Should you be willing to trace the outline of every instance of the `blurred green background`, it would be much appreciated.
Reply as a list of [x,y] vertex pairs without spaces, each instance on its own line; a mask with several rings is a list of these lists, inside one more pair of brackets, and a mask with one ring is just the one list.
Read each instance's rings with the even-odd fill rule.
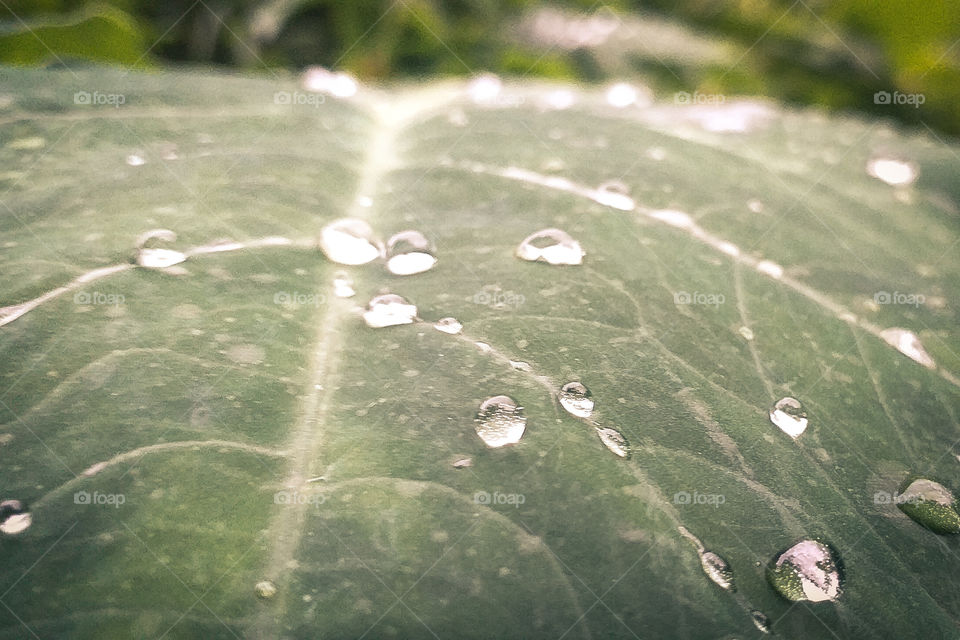
[[[143,68],[188,64],[219,65],[263,72],[273,68],[296,69],[315,64],[345,69],[368,81],[470,74],[483,69],[510,75],[602,82],[612,78],[637,78],[662,94],[679,91],[732,95],[763,95],[787,102],[867,112],[954,134],[960,133],[960,2],[944,0],[694,0],[612,0],[602,3],[572,0],[547,3],[522,0],[115,0],[106,3],[71,0],[3,0],[0,4],[0,63],[38,65],[104,62]],[[874,97],[878,91],[892,95],[888,104]],[[921,93],[923,104],[908,98]]]

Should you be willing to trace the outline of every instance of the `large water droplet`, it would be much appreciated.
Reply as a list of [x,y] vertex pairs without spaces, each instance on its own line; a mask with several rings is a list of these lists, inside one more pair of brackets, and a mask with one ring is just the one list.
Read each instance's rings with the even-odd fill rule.
[[630,447],[629,443],[623,434],[615,429],[607,427],[595,427],[598,436],[605,447],[619,457],[624,458],[628,458],[630,454]]
[[589,418],[593,412],[595,404],[592,398],[592,395],[588,388],[580,382],[573,381],[567,383],[562,386],[558,395],[558,399],[562,407],[572,415],[583,418]]
[[30,527],[32,523],[32,517],[23,504],[18,500],[11,500],[0,501],[0,532],[10,535],[21,533]]
[[340,264],[353,265],[359,265],[369,263],[382,255],[383,251],[382,245],[375,237],[370,225],[359,219],[346,218],[332,222],[322,229],[320,239],[320,248],[329,259]]
[[462,330],[463,326],[459,321],[452,317],[446,317],[439,320],[434,324],[434,328],[439,331],[453,335],[459,334]]
[[768,571],[768,577],[771,583],[779,593],[789,600],[819,602],[837,600],[841,594],[841,577],[836,556],[829,546],[814,540],[803,540],[782,553]]
[[796,438],[805,431],[808,423],[807,415],[800,402],[792,397],[784,397],[776,402],[771,408],[769,412],[769,416],[772,423],[793,438]]
[[271,599],[277,594],[277,586],[271,581],[265,580],[258,582],[255,586],[255,591],[258,597],[265,599]]
[[771,629],[770,620],[765,614],[758,610],[754,610],[750,612],[751,618],[756,628],[765,634],[771,634]]
[[433,247],[424,235],[418,231],[411,230],[400,232],[392,236],[387,242],[387,270],[396,275],[409,275],[424,272],[432,268],[437,261]]
[[373,328],[379,328],[403,324],[411,324],[417,317],[417,307],[409,303],[400,296],[393,294],[385,294],[374,297],[368,304],[368,308],[363,315],[366,324]]
[[958,510],[959,505],[951,491],[939,483],[928,479],[920,478],[910,483],[908,487],[901,492],[897,499],[898,507],[913,520],[932,531],[941,534],[953,534],[960,533],[960,514]]
[[603,183],[598,187],[594,195],[594,200],[601,204],[625,211],[630,211],[634,209],[636,205],[634,200],[629,194],[629,186],[618,180],[611,180]]
[[334,275],[333,285],[334,287],[334,296],[341,298],[348,298],[354,296],[356,292],[353,286],[353,282],[349,275],[344,271],[337,271]]
[[882,331],[880,336],[889,344],[908,357],[925,367],[932,369],[936,367],[934,360],[924,348],[917,335],[911,331],[900,328],[891,328]]
[[517,257],[529,261],[542,261],[554,265],[578,265],[582,263],[584,253],[579,243],[568,234],[560,229],[548,228],[534,233],[524,239],[516,249]]
[[157,242],[174,242],[177,237],[176,233],[167,229],[154,229],[143,233],[137,238],[135,260],[138,265],[149,268],[166,268],[183,262],[188,258],[184,253],[173,250],[149,246]]
[[524,432],[526,421],[522,408],[518,406],[514,400],[507,396],[501,395],[486,399],[480,406],[476,421],[475,430],[479,437],[490,447],[496,448],[519,442]]
[[724,589],[733,591],[735,588],[733,582],[733,573],[727,562],[721,557],[714,552],[700,550],[699,555],[702,568],[708,577],[719,586]]
[[868,174],[893,186],[902,186],[910,184],[916,180],[918,172],[916,166],[911,163],[891,158],[878,157],[870,160],[867,165],[867,170]]

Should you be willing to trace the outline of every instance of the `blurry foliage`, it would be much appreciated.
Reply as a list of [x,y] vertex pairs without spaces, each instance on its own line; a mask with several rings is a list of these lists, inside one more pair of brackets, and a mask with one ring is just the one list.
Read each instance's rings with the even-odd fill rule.
[[[720,38],[735,50],[730,62],[666,59],[644,40],[623,48],[614,64],[587,47],[570,50],[532,41],[518,34],[523,17],[544,7],[535,0],[233,0],[116,0],[94,3],[77,0],[8,0],[0,10],[0,64],[45,64],[79,60],[137,65],[180,63],[220,64],[252,69],[267,67],[299,68],[315,64],[348,69],[365,79],[465,74],[481,69],[509,74],[600,81],[612,76],[639,75],[662,91],[684,90],[711,93],[768,95],[785,101],[864,110],[960,134],[960,4],[954,0],[833,0],[613,0],[601,3],[584,0],[563,0],[550,6],[634,20],[657,14],[706,37]],[[911,105],[875,104],[875,92],[924,93],[926,103],[918,109]]]

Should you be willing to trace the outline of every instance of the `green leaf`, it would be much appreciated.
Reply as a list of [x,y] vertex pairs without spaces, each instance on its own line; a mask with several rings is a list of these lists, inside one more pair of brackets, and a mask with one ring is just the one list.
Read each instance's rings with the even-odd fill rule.
[[[305,93],[291,78],[245,79],[194,74],[4,70],[0,101],[2,182],[0,436],[2,496],[26,503],[33,525],[19,534],[0,534],[0,637],[322,637],[729,638],[756,635],[750,611],[761,610],[781,638],[948,637],[956,632],[958,539],[926,530],[877,493],[894,494],[908,477],[928,477],[957,492],[958,341],[957,148],[878,123],[752,102],[616,109],[598,92],[576,91],[569,110],[544,107],[555,86],[509,85],[491,104],[474,104],[460,83],[362,90],[350,100]],[[315,245],[322,226],[345,216],[364,218],[382,238],[412,227],[437,246],[437,267],[414,276],[391,276],[380,261],[353,268],[331,263]],[[845,581],[839,601],[792,604],[778,595],[764,575],[775,555],[803,539],[821,540],[838,553]],[[503,393],[522,405],[527,428],[519,444],[489,450],[473,430],[479,404]],[[251,246],[197,254],[165,271],[130,264],[137,236],[153,229],[172,229],[178,238],[156,245],[182,252],[226,239]],[[520,240],[548,226],[566,230],[587,252],[581,266],[553,266],[515,258]],[[421,322],[376,329],[364,325],[360,307],[386,289],[417,305]],[[795,440],[771,424],[768,409],[784,395],[801,400],[810,424]],[[878,155],[911,163],[920,177],[910,186],[895,188],[867,174],[867,163]],[[561,384],[575,380],[587,385],[597,406],[590,421],[569,416],[555,400]],[[735,593],[710,582],[690,538],[719,556],[733,572]],[[883,338],[895,327],[915,332],[934,365],[908,358]],[[632,455],[624,460],[602,446],[592,422],[625,435]],[[596,191],[610,180],[626,183],[636,207]],[[357,297],[336,298],[331,281],[345,268]],[[436,331],[431,324],[448,315],[464,323],[460,336]],[[40,298],[21,315],[8,308]],[[279,235],[289,244],[256,243]]]

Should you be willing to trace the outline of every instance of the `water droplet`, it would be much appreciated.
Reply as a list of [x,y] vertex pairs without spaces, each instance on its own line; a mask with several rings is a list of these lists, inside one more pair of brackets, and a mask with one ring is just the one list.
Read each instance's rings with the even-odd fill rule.
[[768,578],[777,591],[788,600],[817,602],[837,600],[841,594],[841,578],[836,557],[832,549],[823,543],[813,540],[803,540],[779,555],[772,567],[768,571]]
[[754,610],[750,612],[752,621],[756,628],[765,634],[771,634],[771,627],[769,618],[759,610]]
[[434,328],[439,331],[453,335],[458,334],[462,331],[463,326],[459,321],[452,317],[446,317],[439,320],[434,324]]
[[594,200],[601,204],[615,208],[619,210],[630,211],[636,207],[635,202],[629,194],[629,187],[621,181],[615,180],[611,180],[603,183],[598,187],[594,195]]
[[320,248],[329,259],[340,264],[353,265],[359,265],[369,263],[382,255],[383,251],[382,243],[375,239],[373,231],[367,223],[358,219],[346,218],[332,222],[322,229],[320,239]]
[[763,260],[756,264],[756,270],[761,273],[765,274],[776,279],[780,279],[783,275],[784,271],[782,266],[771,261],[767,260]]
[[30,527],[32,523],[32,517],[23,504],[18,500],[11,499],[0,502],[0,532],[10,535],[18,534],[24,531]]
[[900,494],[897,498],[898,507],[913,520],[919,524],[939,534],[953,534],[960,533],[960,516],[956,499],[950,490],[938,483],[928,479],[922,478],[913,481]]
[[685,229],[691,229],[696,226],[690,215],[684,212],[675,210],[656,210],[650,212],[650,216],[655,219],[675,227]]
[[880,335],[887,342],[903,354],[925,367],[932,369],[936,367],[934,360],[924,348],[917,335],[911,331],[900,328],[891,328],[882,331]]
[[770,409],[769,416],[772,423],[793,438],[796,438],[806,430],[808,422],[807,415],[800,402],[792,397],[784,397],[775,403]]
[[607,427],[596,427],[597,434],[604,446],[616,455],[622,458],[628,458],[630,454],[630,448],[629,443],[623,434],[615,429]]
[[743,338],[749,341],[753,340],[755,336],[751,328],[744,326],[739,327],[739,332]]
[[305,90],[314,92],[323,93],[342,98],[350,97],[356,94],[358,87],[357,81],[351,75],[341,72],[334,72],[322,67],[311,67],[305,70],[302,79],[302,85]]
[[517,257],[529,261],[542,261],[552,265],[578,265],[582,263],[584,253],[579,243],[568,234],[560,229],[548,228],[534,233],[524,239],[516,249]]
[[393,275],[409,275],[424,272],[432,268],[437,261],[433,247],[424,235],[418,231],[410,230],[397,233],[388,240],[387,247],[387,268]]
[[752,199],[747,202],[747,206],[750,211],[754,213],[760,213],[765,209],[763,204],[760,200]]
[[593,412],[595,404],[591,393],[587,387],[579,382],[574,381],[566,383],[562,386],[558,395],[558,399],[561,405],[566,411],[575,416],[583,418],[589,418]]
[[902,186],[911,184],[916,180],[918,173],[917,168],[914,164],[895,159],[878,157],[870,160],[867,165],[867,171],[869,175],[885,182],[893,186]]
[[519,442],[525,430],[526,419],[522,410],[513,399],[507,396],[502,395],[489,398],[480,405],[475,428],[477,435],[490,447],[495,448]]
[[417,314],[417,307],[409,303],[400,296],[393,294],[385,294],[374,297],[369,303],[367,311],[363,314],[364,320],[369,327],[376,328],[412,323],[415,319]]
[[564,110],[572,107],[576,100],[576,96],[572,91],[563,89],[550,91],[541,102],[543,108],[553,110]]
[[493,74],[487,73],[482,73],[473,78],[468,85],[467,90],[469,96],[471,100],[477,103],[489,103],[498,97],[502,88],[502,83],[499,77]]
[[353,282],[349,275],[344,271],[337,271],[334,275],[333,285],[334,287],[334,295],[339,298],[349,298],[354,296],[356,292],[353,286]]
[[489,353],[493,351],[492,347],[488,344],[484,342],[478,342],[480,341],[474,343],[482,353]]
[[624,108],[641,102],[642,103],[647,101],[646,96],[641,94],[637,88],[627,83],[620,82],[613,85],[608,88],[605,95],[607,103],[617,108]]
[[528,363],[521,361],[517,361],[509,360],[510,364],[513,369],[526,372],[532,372],[532,367]]
[[473,462],[471,458],[462,458],[454,461],[452,464],[453,467],[459,469],[464,468],[468,468],[473,466]]
[[255,590],[258,597],[265,599],[273,598],[277,592],[277,586],[271,581],[265,580],[258,582],[255,586]]
[[735,589],[733,582],[733,573],[727,562],[721,557],[714,552],[700,550],[699,555],[702,568],[708,577],[719,586],[724,589],[734,591]]
[[136,240],[136,251],[135,260],[138,265],[149,268],[166,268],[186,261],[186,254],[173,250],[148,246],[156,242],[174,242],[177,237],[176,233],[167,229],[155,229],[143,233]]
[[126,163],[130,166],[140,166],[145,165],[146,161],[144,157],[138,154],[130,154],[125,158]]

